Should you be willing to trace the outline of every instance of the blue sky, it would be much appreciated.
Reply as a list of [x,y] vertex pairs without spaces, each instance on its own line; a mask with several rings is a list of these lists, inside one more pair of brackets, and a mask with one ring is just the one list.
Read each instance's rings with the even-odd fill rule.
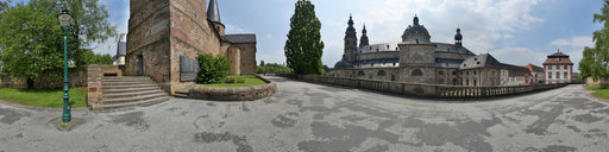
[[[464,45],[475,53],[490,53],[504,63],[522,65],[530,63],[541,65],[547,55],[553,53],[558,49],[570,55],[572,60],[576,63],[581,59],[581,51],[584,46],[592,46],[592,32],[601,28],[601,24],[593,24],[592,14],[600,12],[602,5],[602,0],[381,0],[311,0],[316,6],[316,13],[322,24],[322,39],[326,45],[322,59],[323,63],[332,67],[341,57],[343,53],[343,39],[349,13],[353,14],[359,38],[362,25],[366,24],[371,43],[398,42],[404,29],[412,23],[412,19],[415,13],[419,15],[421,24],[427,27],[432,37],[432,41],[439,42],[453,43],[453,37],[457,26],[461,27],[464,38]],[[257,59],[259,61],[285,63],[283,48],[289,28],[289,19],[293,13],[295,0],[219,0],[222,22],[227,26],[226,33],[256,33],[258,41]],[[107,6],[111,16],[109,20],[118,27],[119,32],[127,32],[127,23],[129,16],[129,0],[99,0],[102,4]],[[114,55],[115,44],[111,38],[108,42],[93,46],[96,53],[110,53]]]

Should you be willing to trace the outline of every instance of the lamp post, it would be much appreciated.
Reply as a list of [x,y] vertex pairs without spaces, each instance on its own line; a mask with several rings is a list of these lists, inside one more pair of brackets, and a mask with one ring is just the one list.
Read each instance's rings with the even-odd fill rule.
[[64,38],[64,85],[63,106],[62,121],[63,123],[67,123],[71,121],[71,117],[69,101],[69,90],[68,69],[68,57],[67,34],[72,18],[68,10],[64,8],[58,16],[58,19],[62,28],[64,35],[63,40]]

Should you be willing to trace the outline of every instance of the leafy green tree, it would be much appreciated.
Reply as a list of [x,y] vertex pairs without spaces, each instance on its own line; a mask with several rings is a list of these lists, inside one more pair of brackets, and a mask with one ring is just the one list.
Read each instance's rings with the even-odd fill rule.
[[315,14],[315,6],[308,0],[298,0],[295,5],[295,12],[291,19],[290,25],[291,29],[287,35],[288,39],[285,45],[285,54],[287,61],[287,65],[297,74],[322,74],[323,72],[321,59],[323,52],[324,44],[321,40],[321,23]]
[[[603,28],[593,33],[593,39],[595,42],[595,47],[591,48],[585,47],[583,53],[583,58],[579,64],[579,69],[581,73],[582,77],[591,77],[595,80],[609,78],[609,70],[608,72],[609,59],[609,0],[604,0],[605,3],[601,9],[601,14],[594,14],[594,22],[597,22],[603,24]],[[606,87],[606,85],[601,85],[602,87]]]
[[91,50],[87,50],[86,53],[86,58],[87,64],[98,64],[102,65],[104,64],[108,65],[109,64],[113,64],[114,60],[109,54],[104,54],[102,55],[98,54],[94,54]]
[[260,66],[265,66],[265,64],[264,60],[261,60]]
[[2,51],[0,55],[0,60],[4,61],[3,70],[14,77],[27,78],[30,86],[33,79],[37,79],[42,74],[51,77],[60,77],[63,64],[62,42],[61,44],[62,32],[56,32],[61,30],[55,15],[47,12],[38,10],[32,4],[17,4],[16,6],[8,8],[1,14],[0,21],[0,47],[2,47]]
[[63,33],[58,21],[57,16],[63,6],[67,7],[75,20],[68,33],[69,59],[78,67],[86,67],[86,64],[90,62],[87,56],[90,51],[88,48],[91,44],[104,41],[109,37],[115,35],[116,28],[107,21],[108,15],[105,6],[98,5],[99,0],[65,0],[65,4],[60,0],[31,0],[27,3],[18,3],[12,6],[7,2],[0,3],[0,47],[2,50],[0,53],[0,58],[4,63],[3,70],[12,76],[34,80],[41,76],[48,77],[55,77],[60,78],[63,66]]

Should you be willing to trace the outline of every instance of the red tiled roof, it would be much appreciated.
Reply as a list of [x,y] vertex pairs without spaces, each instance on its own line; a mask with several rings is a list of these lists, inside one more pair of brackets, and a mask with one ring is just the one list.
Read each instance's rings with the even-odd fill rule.
[[569,56],[565,54],[562,53],[562,52],[559,52],[555,53],[551,55],[548,56],[549,58],[554,57],[567,57],[568,59]]
[[[568,55],[567,57],[550,57],[547,59],[546,60],[543,64],[544,65],[562,65],[564,64],[573,65],[573,64],[569,58],[568,59]],[[558,58],[558,62],[557,60]]]

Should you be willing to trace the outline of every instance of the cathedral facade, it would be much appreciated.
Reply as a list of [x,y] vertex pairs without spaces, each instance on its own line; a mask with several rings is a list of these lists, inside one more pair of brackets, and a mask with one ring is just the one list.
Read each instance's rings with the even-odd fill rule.
[[419,23],[419,16],[414,16],[412,24],[405,29],[401,37],[403,41],[394,43],[373,44],[369,44],[368,32],[364,27],[358,46],[358,40],[356,31],[353,26],[354,22],[352,17],[349,18],[348,25],[345,35],[344,42],[344,54],[342,60],[336,63],[333,71],[336,77],[343,77],[374,80],[402,82],[417,83],[474,86],[493,86],[524,85],[516,80],[526,79],[527,75],[524,68],[501,63],[489,54],[476,55],[468,49],[463,47],[461,29],[457,28],[454,38],[454,43],[431,42],[431,36],[426,28]]

